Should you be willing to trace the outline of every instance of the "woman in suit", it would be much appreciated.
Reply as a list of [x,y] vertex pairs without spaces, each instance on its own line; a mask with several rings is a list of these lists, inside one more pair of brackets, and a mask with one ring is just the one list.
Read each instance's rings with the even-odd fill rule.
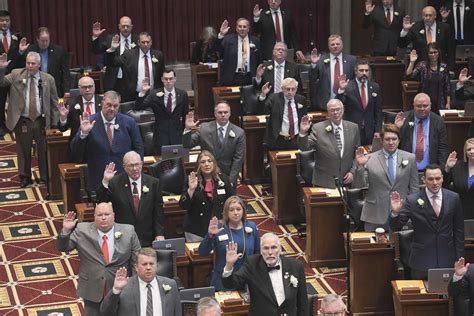
[[464,219],[474,219],[474,138],[468,138],[464,145],[464,153],[462,161],[457,159],[457,153],[454,151],[450,154],[446,163],[444,173],[444,186],[448,187],[452,182],[452,190],[458,193],[460,196],[464,214]]
[[429,43],[427,51],[428,56],[426,58],[427,62],[419,62],[415,68],[414,66],[418,56],[416,50],[412,50],[410,54],[410,62],[406,70],[406,76],[410,79],[420,81],[419,92],[423,92],[429,95],[431,100],[432,111],[438,114],[440,109],[450,109],[450,83],[449,72],[446,64],[441,63],[441,51],[436,43]]
[[191,64],[208,63],[212,63],[217,62],[220,58],[220,47],[217,41],[217,33],[215,29],[211,26],[207,26],[203,29],[200,40],[198,40],[193,48],[191,60]]
[[197,242],[202,240],[206,234],[209,222],[214,216],[221,220],[222,214],[223,206],[228,197],[234,195],[234,189],[226,175],[221,174],[215,158],[209,151],[203,150],[198,157],[196,172],[191,172],[183,193],[180,198],[179,205],[188,211],[184,223],[185,238],[187,242]]
[[242,199],[237,196],[232,196],[224,203],[223,219],[220,224],[217,217],[213,217],[209,223],[208,232],[199,247],[199,254],[203,256],[209,255],[214,250],[214,265],[211,278],[211,286],[214,286],[217,291],[223,291],[228,290],[222,284],[222,275],[224,267],[226,263],[226,246],[231,242],[237,243],[238,251],[242,256],[237,261],[234,266],[235,272],[239,269],[247,256],[260,253],[260,239],[257,228],[255,223],[247,220],[245,205]]

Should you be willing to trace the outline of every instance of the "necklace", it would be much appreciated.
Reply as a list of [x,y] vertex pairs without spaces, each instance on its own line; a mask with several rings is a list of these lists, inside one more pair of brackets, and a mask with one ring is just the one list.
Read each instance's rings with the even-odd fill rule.
[[[245,225],[242,225],[241,231],[242,229],[243,243],[243,255],[241,259],[245,257],[246,253],[245,251],[246,249],[246,242],[245,229]],[[234,242],[234,240],[232,232],[233,229],[230,228],[230,226],[228,226],[230,238],[231,238],[231,242]]]

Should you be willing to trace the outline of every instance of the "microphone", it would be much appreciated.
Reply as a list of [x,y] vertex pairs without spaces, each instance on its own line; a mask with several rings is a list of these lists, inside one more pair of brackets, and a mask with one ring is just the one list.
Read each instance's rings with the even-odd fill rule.
[[42,81],[40,77],[38,80],[38,88],[41,89],[42,87]]
[[342,191],[341,186],[342,188],[341,182],[339,177],[335,176],[333,176],[334,182],[337,190],[341,197],[343,197]]

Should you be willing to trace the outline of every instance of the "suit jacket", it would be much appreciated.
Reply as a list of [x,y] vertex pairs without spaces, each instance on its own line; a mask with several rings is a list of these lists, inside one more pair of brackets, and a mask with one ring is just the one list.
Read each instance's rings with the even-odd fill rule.
[[[156,236],[164,236],[164,218],[162,194],[160,187],[159,180],[148,175],[142,173],[141,180],[142,189],[139,203],[138,212],[135,212],[132,193],[130,180],[127,174],[124,172],[113,177],[106,189],[101,182],[97,190],[97,197],[98,203],[103,202],[112,202],[115,215],[115,221],[118,223],[129,224],[134,226],[136,232],[142,247],[150,247]],[[145,186],[149,192],[145,192]]]
[[228,127],[224,136],[224,143],[222,146],[218,140],[217,129],[217,124],[215,120],[210,122],[201,124],[199,129],[195,132],[189,132],[184,134],[182,138],[184,148],[192,148],[200,144],[201,150],[209,150],[215,157],[221,170],[221,172],[228,176],[231,183],[236,184],[237,177],[241,170],[245,156],[246,144],[245,132],[239,127],[229,122]]
[[[21,33],[10,29],[11,36],[11,40],[7,56],[7,60],[11,61],[9,64],[6,68],[6,74],[9,74],[12,70],[16,68],[20,68],[24,67],[24,62],[22,65],[22,58],[20,54],[19,53],[19,44],[23,36]],[[0,55],[5,53],[3,46],[4,45],[0,45]]]
[[[323,54],[313,69],[313,64],[309,73],[310,83],[310,87],[311,105],[312,109],[325,111],[327,110],[326,106],[331,96],[331,92],[332,88],[331,83],[331,72],[334,71],[330,69],[330,54]],[[352,55],[342,54],[343,68],[343,74],[346,75],[348,79],[354,79],[354,69],[356,62],[356,57]]]
[[[265,83],[269,82],[271,86],[270,93],[274,93],[274,88],[275,84],[274,80],[275,76],[275,71],[277,63],[274,61],[267,61],[263,63],[264,67],[264,72],[261,79],[260,84],[253,78],[254,89],[260,90]],[[298,65],[293,62],[285,61],[285,66],[283,72],[283,78],[293,78],[298,81],[298,89],[297,93],[303,95],[303,85],[301,79],[300,71]]]
[[362,133],[364,133],[365,138],[369,143],[361,145],[368,145],[372,143],[373,136],[375,132],[379,132],[382,127],[383,118],[382,113],[381,94],[379,85],[375,82],[371,81],[366,81],[366,87],[368,94],[367,105],[365,109],[363,107],[357,80],[354,79],[349,82],[343,94],[338,94],[337,98],[341,100],[344,105],[344,119],[355,123],[359,125],[361,136],[362,138]]
[[[47,49],[48,53],[48,72],[55,80],[57,92],[60,97],[63,97],[65,93],[69,92],[71,84],[71,79],[69,67],[70,59],[69,53],[62,47],[51,43]],[[41,50],[37,44],[31,44],[23,55],[21,55],[23,58],[23,68],[26,61],[26,57],[28,52],[32,51],[40,53],[40,49]]]
[[455,95],[456,99],[461,100],[463,100],[474,99],[474,86],[471,86],[465,87],[464,86],[459,89],[455,90]]
[[[111,66],[107,66],[106,69],[103,80],[104,87],[104,91],[113,90],[115,86],[117,79],[117,75],[119,71],[120,67]],[[105,54],[107,49],[111,48],[111,43],[112,39],[115,34],[108,34],[105,39],[106,40],[101,41],[99,37],[91,42],[92,46],[92,50],[94,54]],[[139,38],[137,34],[131,34],[131,41],[130,46],[132,49],[136,48],[137,50]],[[120,54],[120,50],[116,50],[114,54],[118,57]]]
[[57,250],[64,252],[69,252],[75,249],[77,250],[80,260],[79,274],[77,290],[78,296],[90,301],[98,303],[102,301],[104,294],[104,286],[108,290],[112,288],[114,282],[116,270],[121,267],[127,267],[128,271],[135,265],[137,253],[140,248],[138,238],[132,225],[114,223],[114,231],[122,233],[121,237],[115,239],[113,256],[106,265],[104,256],[98,240],[98,232],[94,222],[83,222],[77,224],[76,228],[70,234],[66,235],[59,234],[57,241]]
[[[332,125],[330,119],[313,125],[308,137],[298,137],[298,145],[300,150],[308,150],[312,149],[316,150],[316,162],[314,168],[312,181],[313,185],[328,188],[335,188],[334,176],[339,177],[340,180],[349,172],[355,173],[355,166],[354,161],[355,151],[360,145],[359,129],[357,125],[351,122],[346,121],[342,121],[344,141],[343,146],[343,154],[342,159],[337,148],[336,138],[332,130]],[[328,132],[329,126],[331,130]]]
[[[61,132],[64,132],[70,128],[71,130],[69,138],[69,143],[70,143],[78,131],[80,127],[80,117],[85,110],[85,106],[83,103],[83,98],[80,94],[75,100],[68,104],[69,108],[69,112],[68,114],[66,123],[63,125],[61,125],[59,119],[57,124],[58,128]],[[102,97],[96,94],[94,97],[94,101],[95,113],[101,112],[101,107]]]
[[464,315],[470,315],[474,314],[474,265],[470,264],[468,271],[465,274],[462,279],[456,282],[451,281],[448,286],[448,290],[449,296],[454,298],[456,303],[456,297],[461,299],[466,298],[470,298],[469,303],[469,313]]
[[370,15],[364,15],[363,26],[366,29],[373,25],[374,29],[374,42],[373,55],[383,55],[381,56],[389,55],[393,56],[397,54],[397,43],[403,24],[403,18],[405,15],[405,10],[397,5],[393,4],[393,11],[391,24],[387,24],[386,13],[384,7],[382,4],[376,6]]
[[402,200],[409,194],[418,191],[418,183],[419,185],[418,174],[414,154],[409,153],[402,150],[397,150],[396,175],[395,184],[391,184],[388,177],[388,170],[386,160],[382,149],[371,154],[371,156],[364,168],[357,168],[354,177],[353,187],[368,187],[368,191],[362,211],[361,216],[362,221],[377,224],[385,224],[389,215],[390,209],[390,192],[396,191],[400,193]]
[[[232,85],[232,81],[237,68],[238,56],[238,34],[228,34],[222,39],[218,40],[218,43],[220,43],[222,51],[222,56],[223,60],[220,66],[220,81],[221,85],[226,86]],[[249,71],[252,77],[254,77],[256,73],[256,69],[259,64],[261,60],[260,53],[260,42],[258,38],[252,35],[248,35],[249,39],[249,43],[250,63],[248,71]]]
[[[261,255],[258,254],[247,257],[243,265],[238,271],[234,272],[228,277],[222,278],[223,285],[227,288],[241,288],[246,282],[250,292],[251,301],[248,315],[280,315],[285,313],[291,316],[300,316],[307,315],[307,294],[305,277],[303,263],[297,259],[280,256],[285,296],[285,301],[279,306],[274,292],[266,264]],[[290,282],[291,277],[296,278],[298,282],[296,286]]]
[[[6,68],[0,68],[0,86],[9,88],[9,96],[10,100],[7,112],[6,126],[9,130],[13,130],[17,123],[26,105],[25,92],[27,85],[28,72],[25,68],[15,69],[9,74],[5,75]],[[54,79],[51,75],[40,71],[39,73],[42,84],[41,100],[45,122],[45,128],[50,128],[58,123],[59,113],[57,108],[58,96],[56,90]]]
[[[446,63],[450,69],[454,69],[455,61],[455,46],[454,37],[450,26],[445,23],[437,21],[436,24],[436,41],[442,53],[441,59]],[[409,43],[413,43],[413,49],[417,51],[418,58],[417,62],[426,61],[427,51],[427,46],[425,25],[423,21],[418,21],[412,26],[407,35],[403,37],[399,37],[398,43],[399,47],[405,48]]]
[[165,100],[164,87],[150,91],[145,97],[138,97],[133,108],[136,110],[143,110],[150,107],[154,112],[155,118],[153,139],[155,148],[161,153],[161,146],[166,145],[181,144],[184,126],[185,118],[189,110],[188,103],[188,96],[186,91],[176,88],[175,89],[176,106],[171,114],[166,110],[167,100]]
[[468,163],[459,159],[449,173],[445,172],[443,167],[443,173],[444,177],[443,186],[448,188],[452,187],[452,190],[459,194],[461,201],[462,207],[464,214],[464,219],[474,219],[474,186],[468,187],[468,180],[469,176]]
[[[271,10],[262,11],[258,23],[252,20],[253,24],[252,26],[256,34],[259,34],[262,45],[263,54],[262,55],[263,60],[271,60],[273,55],[272,52],[276,41],[275,26],[272,15]],[[287,9],[281,9],[281,21],[283,24],[283,38],[288,47],[294,49],[295,51],[299,50],[297,35],[294,20],[291,12]]]
[[[474,8],[474,3],[470,0],[465,0],[464,11],[463,25],[464,35],[464,40],[463,45],[474,45],[474,30],[473,32],[474,24],[474,14],[472,11]],[[445,22],[450,25],[454,37],[456,40],[455,24],[454,15],[456,10],[453,6],[453,1],[447,1],[445,7],[450,11],[447,19]]]
[[[101,315],[108,316],[138,316],[142,315],[140,308],[140,297],[139,280],[137,275],[130,278],[127,285],[120,294],[114,294],[112,290],[110,290],[101,305]],[[167,315],[181,316],[182,314],[178,288],[175,280],[160,276],[156,276],[160,294],[162,311],[162,315]],[[172,288],[166,293],[163,287],[163,286],[168,285]]]
[[[429,118],[430,116],[429,139],[429,163],[434,163],[440,165],[443,169],[449,155],[448,150],[447,131],[446,126],[442,118],[438,115],[430,111]],[[417,126],[410,127],[411,123],[415,122],[413,109],[405,113],[405,121],[400,131],[400,143],[399,148],[408,152],[412,152],[413,142],[417,142],[413,138],[413,130]]]
[[[271,148],[272,148],[280,133],[283,120],[284,111],[284,107],[286,106],[283,92],[278,93],[270,95],[263,101],[258,98],[258,105],[260,109],[259,112],[261,113],[265,113],[265,115],[270,115],[267,122],[264,138],[264,142]],[[296,105],[297,109],[298,121],[298,128],[300,123],[303,116],[307,114],[307,103],[305,97],[301,95],[296,94],[294,98]]]
[[[453,267],[455,261],[464,255],[464,221],[461,204],[458,194],[446,189],[442,189],[442,202],[440,214],[438,218],[426,193],[426,189],[423,189],[408,196],[398,216],[389,216],[389,220],[390,228],[396,231],[401,229],[409,219],[411,219],[414,232],[409,261],[409,266],[413,269],[421,270],[425,271],[432,268],[449,268]],[[423,200],[423,206],[419,205],[421,200]]]
[[87,185],[87,189],[91,191],[95,191],[101,182],[105,166],[110,162],[114,162],[118,173],[123,172],[123,157],[128,151],[135,150],[143,159],[144,149],[142,139],[138,128],[133,118],[123,114],[118,113],[115,119],[115,123],[118,128],[114,129],[112,146],[109,144],[106,132],[106,128],[100,112],[91,116],[91,121],[97,121],[90,132],[85,138],[81,139],[79,130],[72,140],[71,145],[71,152],[76,161],[81,162],[87,162],[88,166]]

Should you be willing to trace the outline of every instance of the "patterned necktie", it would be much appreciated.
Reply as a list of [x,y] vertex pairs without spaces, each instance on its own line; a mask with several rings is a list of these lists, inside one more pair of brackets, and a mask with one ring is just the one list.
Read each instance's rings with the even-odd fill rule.
[[124,44],[125,50],[129,50],[130,48],[128,38],[125,38],[125,43]]
[[107,135],[108,141],[110,146],[112,146],[113,142],[113,135],[112,128],[112,124],[111,122],[107,122],[106,124],[105,122],[107,129]]
[[388,157],[388,175],[390,183],[393,185],[395,181],[395,173],[393,164],[394,160],[394,158],[392,154],[391,153]]
[[431,200],[432,204],[432,206],[435,212],[437,217],[439,217],[440,212],[440,208],[437,202],[437,195],[435,195],[437,194],[433,195]]
[[90,101],[86,101],[86,107],[85,112],[87,112],[90,116],[92,113],[91,107],[91,103]]
[[107,235],[103,235],[102,238],[103,242],[102,243],[102,250],[104,257],[106,265],[107,264],[110,262],[109,253],[108,245],[107,240]]
[[167,103],[167,109],[168,113],[170,113],[171,115],[172,111],[172,93],[170,93],[168,94]]
[[362,83],[361,86],[361,100],[363,108],[366,109],[367,105],[367,98],[366,94],[365,83]]
[[3,38],[2,43],[5,54],[8,54],[9,49],[7,32],[5,31],[3,31]]
[[224,142],[224,136],[223,129],[224,131],[223,127],[219,127],[218,130],[219,130],[218,137],[220,144],[223,144]]
[[433,26],[429,26],[427,29],[426,40],[427,38],[427,44],[433,43],[432,42],[432,38],[431,27]]
[[419,120],[419,121],[417,129],[416,146],[415,151],[416,161],[419,162],[423,160],[424,156],[424,144],[423,125],[423,120]]
[[293,112],[291,104],[291,100],[289,100],[287,106],[288,115],[289,127],[289,131],[288,131],[291,138],[293,138],[295,135],[295,126],[294,121]]
[[30,120],[35,121],[38,115],[36,97],[36,82],[34,76],[30,76],[29,98],[29,116]]
[[137,183],[134,181],[132,182],[133,190],[132,188],[133,201],[135,214],[138,214],[139,202],[139,196],[137,187]]
[[340,73],[340,69],[339,58],[335,56],[335,60],[334,73],[333,92],[336,94],[337,94],[339,89]]
[[148,57],[145,53],[144,58],[144,66],[145,78],[150,78],[150,73],[148,61]]
[[339,153],[342,151],[342,144],[340,132],[340,127],[336,127],[335,130],[334,134],[335,134],[337,149]]
[[278,64],[276,67],[276,73],[274,89],[274,93],[278,93],[282,91],[281,86],[282,77],[281,79],[282,68],[283,68],[281,64]]
[[456,40],[460,41],[461,39],[462,41],[461,24],[461,15],[460,6],[458,3],[456,6],[456,29],[457,27],[456,34]]
[[146,312],[146,316],[153,316],[153,299],[152,295],[151,284],[149,283],[148,282],[146,286],[147,288],[147,297]]
[[387,24],[390,25],[391,25],[391,17],[390,10],[388,7],[386,10],[386,16]]
[[279,16],[278,11],[274,11],[275,23],[275,28],[276,42],[281,42],[282,40],[280,26],[280,20]]
[[242,67],[241,65],[242,72],[246,73],[247,72],[246,69],[247,64],[248,56],[247,44],[245,39],[242,39]]

